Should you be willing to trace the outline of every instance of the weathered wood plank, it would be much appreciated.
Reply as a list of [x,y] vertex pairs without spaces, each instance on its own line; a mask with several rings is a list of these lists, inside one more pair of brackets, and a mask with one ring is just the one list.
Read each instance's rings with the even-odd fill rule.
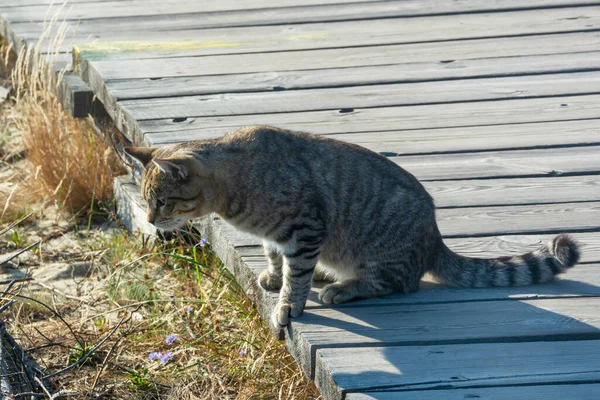
[[[48,6],[52,4],[56,5],[57,4],[56,0],[3,0],[2,4],[0,7],[0,11],[6,7],[14,7],[33,6],[40,5],[38,6],[44,5]],[[72,4],[96,2],[105,2],[116,1],[114,0],[69,0],[67,4]]]
[[476,153],[456,153],[452,154],[412,155],[397,157],[390,157],[390,159],[403,167],[422,181],[435,180],[447,180],[518,177],[548,176],[582,174],[598,174],[600,170],[600,146],[595,146],[580,147],[522,150],[499,151]]
[[[137,140],[143,140],[143,133],[157,133],[155,141],[165,140],[160,136],[165,132],[175,140],[190,140],[194,138],[193,132],[203,132],[198,137],[217,137],[244,126],[255,124],[264,124],[320,134],[373,132],[484,126],[569,120],[594,119],[600,115],[600,95],[565,97],[474,102],[470,103],[454,103],[420,106],[387,107],[364,109],[319,111],[277,114],[268,114],[220,117],[199,117],[179,113],[170,118],[144,121],[134,120],[128,111],[120,108],[113,114],[116,122],[122,127],[124,132]],[[591,121],[590,126],[595,126],[595,122]]]
[[517,206],[499,206],[441,209],[437,211],[437,219],[440,230],[445,237],[488,236],[526,233],[544,233],[570,231],[574,232],[581,231],[591,231],[600,230],[598,223],[600,219],[600,202],[582,202],[578,203],[544,204]]
[[436,202],[437,207],[464,207],[469,206],[535,204],[566,202],[591,201],[600,201],[600,181],[596,175],[590,176],[535,178],[479,180],[424,182],[424,185]]
[[[502,57],[568,53],[594,51],[598,49],[599,32],[587,32],[491,38],[487,39],[471,39],[436,42],[411,43],[358,47],[350,47],[282,52],[255,53],[249,58],[247,54],[209,55],[201,54],[202,49],[175,49],[161,48],[150,51],[130,51],[119,52],[113,51],[105,52],[82,48],[78,48],[81,61],[92,61],[108,77],[112,79],[145,78],[253,73],[272,71],[275,64],[278,71],[290,71],[297,70],[300,63],[304,70],[361,66],[396,64],[404,60],[412,62],[423,62]],[[177,63],[165,63],[163,58],[177,58]]]
[[[0,11],[13,22],[44,21],[54,14],[59,13],[58,20],[75,21],[81,21],[93,19],[102,19],[135,17],[177,15],[186,9],[186,14],[199,13],[209,13],[241,10],[245,11],[267,9],[277,6],[282,8],[326,4],[335,4],[337,0],[280,0],[275,4],[269,0],[255,0],[241,4],[235,1],[206,1],[198,2],[194,0],[167,0],[150,2],[143,0],[86,2],[80,3],[75,7],[62,7],[60,3],[55,3],[50,6],[46,4],[35,4],[24,7],[20,5],[0,7]],[[411,0],[404,5],[395,9],[402,8],[408,11],[420,2]],[[345,3],[366,3],[373,2],[377,7],[377,0],[344,0]],[[552,5],[552,0],[536,0],[542,5]],[[176,28],[185,29],[172,23],[170,26],[161,26],[161,28]],[[581,5],[589,2],[580,0],[576,0]],[[517,0],[511,0],[513,8]],[[553,5],[561,5],[556,0]],[[385,10],[391,10],[387,6]],[[429,6],[429,10],[435,9]],[[194,18],[199,19],[198,14]],[[109,29],[110,25],[105,28]]]
[[[489,100],[498,100],[552,96],[587,95],[600,93],[600,72],[587,72],[576,74],[564,74],[468,80],[454,80],[443,82],[426,82],[344,87],[331,87],[307,90],[291,90],[248,93],[231,93],[131,100],[120,101],[121,106],[129,110],[134,118],[141,120],[173,118],[181,115],[192,116],[217,116],[244,115],[362,108],[408,106]],[[592,57],[600,65],[600,51]],[[427,71],[422,70],[424,79],[427,79]],[[397,74],[398,79],[402,80],[402,74]]]
[[[598,144],[600,137],[600,133],[597,129],[593,120],[575,120],[550,122],[468,127],[393,131],[340,134],[328,134],[330,138],[354,143],[389,156],[395,153],[399,155],[488,150],[519,149],[538,147],[550,147],[564,145]],[[147,137],[154,139],[154,133]]]
[[[463,13],[529,10],[545,8],[589,6],[597,4],[589,0],[533,0],[526,3],[516,0],[509,0],[501,2],[489,2],[481,0],[467,2],[429,1],[407,0],[400,2],[385,2],[373,0],[352,0],[340,3],[333,0],[321,1],[309,1],[287,0],[275,3],[265,0],[241,3],[233,1],[204,1],[200,3],[193,1],[183,1],[142,2],[138,0],[122,1],[108,1],[104,0],[99,2],[77,1],[78,5],[73,11],[66,7],[61,14],[61,19],[88,22],[96,26],[95,32],[101,31],[99,25],[105,24],[107,31],[115,28],[144,29],[151,28],[150,23],[159,29],[192,29],[231,26],[249,26],[273,24],[327,21],[340,21],[364,19],[440,15]],[[45,17],[61,9],[56,3],[50,9],[45,1],[25,1],[21,2],[8,0],[0,6],[0,10],[15,22],[22,21],[44,21]],[[129,17],[138,17],[136,21],[131,21]],[[183,14],[180,9],[190,10]],[[84,33],[90,33],[89,27]],[[164,18],[165,14],[172,18]]]
[[[237,75],[227,75],[181,78],[144,79],[109,81],[104,76],[90,77],[89,82],[105,83],[104,90],[116,100],[183,97],[193,102],[198,98],[186,96],[219,95],[226,104],[239,109],[238,113],[271,112],[282,108],[276,102],[281,102],[292,111],[304,110],[295,104],[303,98],[311,98],[315,100],[304,105],[305,109],[327,109],[333,107],[366,107],[374,104],[372,98],[374,90],[381,93],[375,105],[423,104],[429,102],[446,102],[591,93],[597,91],[598,72],[572,73],[600,69],[600,52],[503,58],[456,61],[451,63],[411,63],[383,66],[284,72],[272,72]],[[255,98],[263,106],[256,108],[238,105],[255,102]],[[520,75],[550,74],[539,76],[520,76]],[[192,115],[199,115],[198,111],[191,111]],[[247,92],[269,92],[255,94]],[[222,97],[225,92],[232,95]]]
[[[459,400],[470,399],[493,400],[513,400],[518,399],[537,400],[560,399],[596,400],[600,391],[600,384],[559,384],[557,385],[523,386],[484,388],[460,389],[452,389],[440,391],[413,391],[400,393],[392,391],[384,392],[348,393],[345,397],[346,400],[395,400],[400,397],[404,400],[437,400],[441,398],[445,400]],[[556,360],[547,360],[552,364]]]
[[597,311],[600,306],[600,298],[583,298],[449,303],[418,305],[382,305],[376,308],[327,308],[306,310],[302,317],[292,320],[286,340],[294,356],[307,373],[312,373],[317,350],[327,348],[378,346],[396,346],[471,343],[513,341],[526,341],[530,342],[563,339],[579,340],[600,338],[600,316]]
[[[515,37],[504,37],[489,39],[465,40],[394,45],[388,45],[309,50],[290,52],[257,53],[249,57],[245,54],[220,55],[199,57],[189,56],[183,51],[178,54],[164,54],[159,51],[146,54],[133,53],[140,59],[126,59],[133,54],[80,52],[80,61],[90,61],[106,79],[133,79],[175,77],[270,72],[275,69],[282,72],[298,70],[300,65],[303,71],[319,69],[399,64],[404,62],[419,63],[488,58],[528,56],[597,51],[600,32],[587,32]],[[166,62],[163,58],[177,56],[177,63]]]
[[[410,18],[400,20],[396,18],[370,20],[245,27],[229,27],[225,29],[199,29],[169,30],[169,36],[165,37],[165,30],[155,29],[126,31],[118,28],[109,31],[101,24],[102,33],[85,31],[85,20],[77,26],[78,35],[65,45],[90,43],[78,47],[78,52],[111,52],[161,50],[201,50],[198,54],[227,54],[272,51],[301,50],[423,42],[543,34],[594,31],[600,27],[600,7],[576,7],[512,12],[464,14],[461,18],[461,23],[457,24],[454,15]],[[29,32],[22,32],[27,38],[38,37],[41,30],[40,26],[30,25]],[[100,41],[91,44],[88,35],[97,36]],[[429,28],[436,25],[436,29]]]
[[[499,388],[484,389],[491,397],[475,395],[482,389],[459,390],[464,395],[458,398],[452,389],[473,386],[494,386],[530,384],[579,383],[584,380],[595,384],[600,378],[600,352],[598,348],[600,340],[579,341],[518,343],[495,343],[460,345],[358,348],[348,349],[325,349],[317,351],[317,364],[316,383],[326,399],[342,399],[345,393],[380,388],[403,390],[394,398],[425,399],[505,398],[493,396]],[[544,397],[534,396],[539,399],[579,398],[577,387],[572,387],[570,394],[565,397],[551,395]],[[524,394],[532,392],[525,390],[510,399],[531,399]],[[516,393],[515,388],[510,388],[508,393]],[[477,396],[465,397],[466,392]],[[362,398],[354,395],[345,398]],[[416,389],[420,392],[409,392]]]

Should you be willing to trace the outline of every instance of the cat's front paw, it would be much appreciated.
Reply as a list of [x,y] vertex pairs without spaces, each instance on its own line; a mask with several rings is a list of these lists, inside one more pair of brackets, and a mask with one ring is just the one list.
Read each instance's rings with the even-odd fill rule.
[[258,282],[261,287],[266,290],[279,290],[282,285],[282,280],[281,276],[275,276],[271,274],[268,270],[265,270],[259,275]]
[[285,327],[289,324],[289,320],[291,307],[289,304],[281,303],[277,303],[277,304],[271,316],[271,321],[272,325],[276,328],[281,329]]
[[271,321],[272,325],[276,328],[281,329],[288,325],[290,317],[294,318],[300,316],[303,312],[303,306],[297,304],[293,304],[278,302],[271,316]]

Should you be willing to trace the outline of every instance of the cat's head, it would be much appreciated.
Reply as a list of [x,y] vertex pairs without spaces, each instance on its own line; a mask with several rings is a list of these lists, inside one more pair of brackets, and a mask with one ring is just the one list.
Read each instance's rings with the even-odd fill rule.
[[173,150],[166,148],[142,147],[129,147],[124,150],[144,165],[144,172],[141,184],[141,195],[147,203],[147,220],[158,228],[169,231],[175,230],[182,227],[189,219],[203,216],[213,211],[211,203],[214,196],[211,175],[206,166],[195,153],[181,149]]

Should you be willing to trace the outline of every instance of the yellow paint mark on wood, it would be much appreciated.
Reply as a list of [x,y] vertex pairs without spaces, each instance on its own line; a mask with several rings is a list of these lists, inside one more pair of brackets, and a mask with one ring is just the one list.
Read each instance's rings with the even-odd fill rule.
[[100,53],[123,52],[161,51],[179,51],[214,48],[227,48],[243,46],[251,42],[231,42],[209,41],[188,41],[166,42],[129,41],[122,41],[120,42],[98,42],[81,44],[74,46],[74,52],[81,53]]
[[291,40],[296,41],[310,40],[319,39],[325,39],[328,37],[327,33],[318,33],[316,34],[296,35],[292,35],[290,38]]
[[75,45],[73,49],[74,65],[78,65],[78,59],[83,56],[92,60],[97,60],[103,58],[102,54],[115,53],[176,51],[189,51],[205,49],[231,48],[270,43],[282,43],[290,41],[306,41],[327,39],[328,33],[314,33],[316,34],[293,35],[279,39],[263,41],[234,42],[220,41],[165,41],[161,42],[139,41],[92,42]]

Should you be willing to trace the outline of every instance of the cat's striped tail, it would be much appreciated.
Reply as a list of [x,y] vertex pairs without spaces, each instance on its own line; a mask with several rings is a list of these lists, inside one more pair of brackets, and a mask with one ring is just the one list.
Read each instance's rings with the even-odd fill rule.
[[576,264],[580,257],[580,251],[577,242],[567,234],[561,234],[544,246],[535,251],[523,255],[486,259],[464,257],[453,252],[444,245],[434,268],[429,271],[443,283],[450,286],[461,287],[521,286],[550,281],[556,275],[564,272]]

